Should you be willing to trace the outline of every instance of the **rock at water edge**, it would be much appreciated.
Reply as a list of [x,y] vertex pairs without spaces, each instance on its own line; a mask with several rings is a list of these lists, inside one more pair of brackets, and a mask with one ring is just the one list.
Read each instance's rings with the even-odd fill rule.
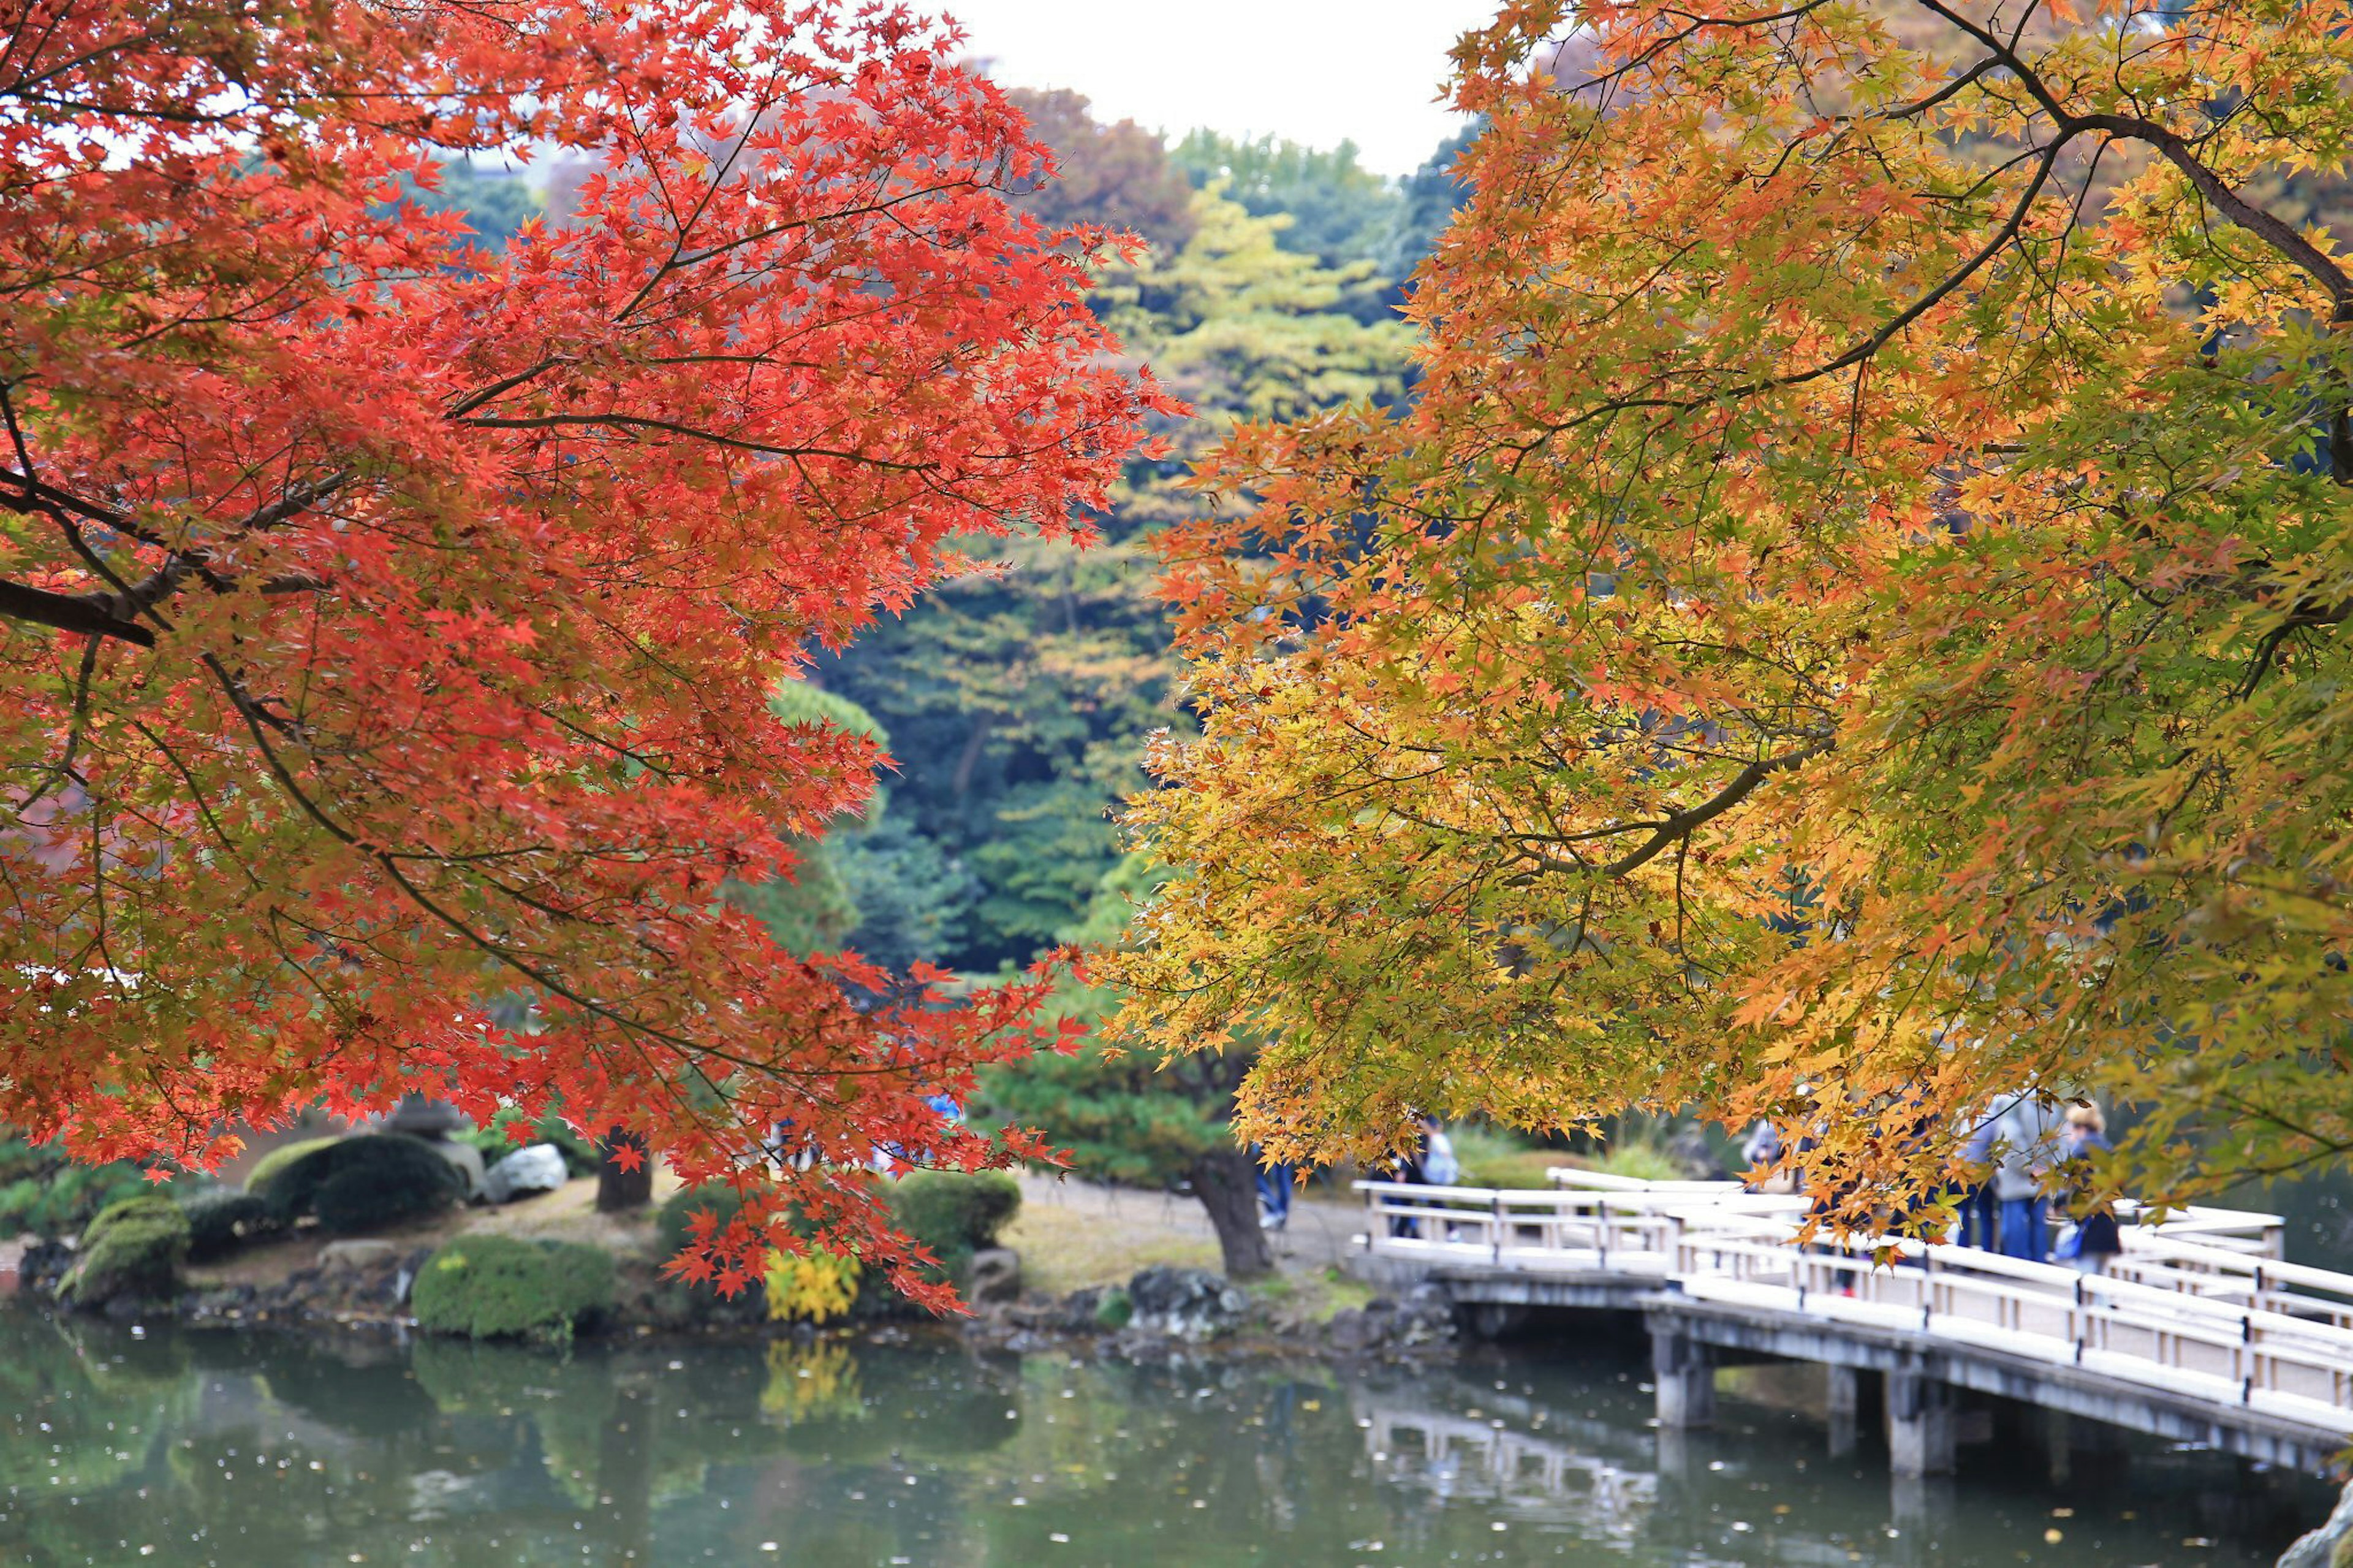
[[1157,1266],[1137,1272],[1126,1291],[1133,1310],[1133,1328],[1187,1340],[1205,1340],[1240,1326],[1247,1315],[1248,1299],[1221,1277],[1203,1269]]
[[1018,1300],[1021,1291],[1020,1261],[1018,1253],[1009,1248],[995,1247],[977,1251],[972,1257],[966,1294],[968,1301],[976,1307],[1007,1304]]
[[2294,1543],[2278,1561],[2277,1568],[2347,1568],[2353,1563],[2353,1485],[2348,1485],[2328,1521]]
[[358,1271],[392,1260],[399,1250],[393,1242],[377,1239],[346,1239],[328,1243],[321,1249],[318,1265],[324,1272]]

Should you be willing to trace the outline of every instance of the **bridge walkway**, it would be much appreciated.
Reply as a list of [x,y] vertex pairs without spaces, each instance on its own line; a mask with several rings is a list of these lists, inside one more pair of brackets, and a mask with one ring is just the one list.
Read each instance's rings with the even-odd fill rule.
[[1703,1426],[1713,1419],[1713,1368],[1745,1359],[1787,1358],[1884,1374],[1891,1451],[1906,1474],[1950,1469],[1953,1389],[1972,1389],[2274,1462],[2317,1469],[2353,1441],[2353,1276],[2285,1261],[2277,1216],[2201,1207],[2164,1215],[2122,1212],[2124,1249],[2102,1274],[1904,1237],[1799,1245],[1806,1200],[1746,1193],[1736,1183],[1652,1183],[1559,1169],[1548,1192],[1357,1183],[1367,1207],[1360,1268],[1392,1285],[1429,1280],[1490,1328],[1531,1307],[1637,1310],[1650,1326],[1662,1426]]

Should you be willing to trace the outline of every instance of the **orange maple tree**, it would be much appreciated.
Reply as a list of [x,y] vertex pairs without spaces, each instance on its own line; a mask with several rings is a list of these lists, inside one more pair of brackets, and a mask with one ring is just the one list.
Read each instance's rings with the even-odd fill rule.
[[1121,1033],[1178,1051],[1245,1031],[1266,1038],[1239,1119],[1271,1151],[1313,1160],[1391,1148],[1414,1106],[1554,1128],[1632,1108],[1776,1119],[1821,1194],[1862,1224],[1891,1190],[1938,1188],[1974,1110],[2005,1089],[2114,1095],[2138,1116],[2107,1179],[2159,1198],[2352,1153],[2353,677],[2353,267],[2309,212],[2353,150],[2353,33],[2342,0],[2246,0],[2154,8],[2120,0],[1531,1],[1463,42],[1460,102],[1491,120],[1461,166],[1472,194],[1411,297],[1426,332],[1414,407],[1344,410],[1240,435],[1208,478],[1263,500],[1174,536],[1170,583],[1204,735],[1164,743],[1134,820],[1177,872],[1105,967],[1130,993]]
[[[235,1121],[268,1125],[311,1101],[357,1112],[422,1089],[485,1117],[501,1101],[632,1134],[691,1179],[764,1180],[777,1147],[820,1156],[676,1267],[740,1286],[786,1202],[894,1268],[908,1259],[853,1174],[881,1143],[915,1163],[972,1166],[1008,1149],[943,1123],[923,1101],[1030,1042],[1031,984],[944,997],[937,974],[883,976],[849,953],[794,960],[719,896],[723,881],[789,874],[786,841],[860,803],[881,758],[859,736],[771,718],[773,684],[957,566],[957,534],[1076,534],[1161,398],[1117,368],[1082,298],[1105,234],[1050,232],[1002,196],[1034,184],[1045,156],[1000,92],[954,62],[955,35],[894,6],[668,0],[613,7],[531,0],[382,6],[333,0],[28,0],[0,26],[0,641],[7,682],[0,852],[0,1118],[89,1156],[202,1167],[233,1152]],[[491,254],[401,197],[452,154],[518,150],[593,159],[575,215]]]

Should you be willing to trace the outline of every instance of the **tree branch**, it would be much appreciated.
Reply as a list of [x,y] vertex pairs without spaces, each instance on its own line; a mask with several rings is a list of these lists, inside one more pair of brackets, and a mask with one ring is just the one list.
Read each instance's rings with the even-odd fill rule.
[[1750,762],[1710,798],[1684,811],[1671,814],[1651,826],[1651,837],[1634,850],[1601,868],[1606,876],[1621,876],[1643,865],[1703,826],[1747,798],[1767,778],[1829,752],[1835,746],[1834,736],[1823,735],[1791,752]]
[[100,594],[75,595],[61,595],[14,582],[0,579],[0,616],[51,626],[58,629],[99,637],[109,637],[149,647],[154,647],[154,634],[147,627],[121,616],[114,594]]

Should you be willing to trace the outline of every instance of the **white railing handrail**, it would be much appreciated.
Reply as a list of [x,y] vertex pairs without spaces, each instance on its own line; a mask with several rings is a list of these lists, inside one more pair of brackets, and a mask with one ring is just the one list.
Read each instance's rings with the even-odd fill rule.
[[1547,1167],[1545,1176],[1554,1187],[1580,1187],[1609,1191],[1651,1193],[1667,1191],[1740,1192],[1744,1184],[1732,1179],[1675,1179],[1655,1180],[1620,1175],[1580,1167]]
[[1547,1190],[1444,1187],[1383,1180],[1356,1181],[1369,1208],[1366,1249],[1407,1258],[1472,1264],[1532,1273],[1620,1274],[1632,1283],[1811,1312],[2013,1349],[2036,1359],[2098,1365],[2105,1375],[2180,1388],[2221,1404],[2256,1405],[2312,1425],[2353,1430],[2353,1275],[2284,1261],[2254,1248],[2277,1246],[2278,1216],[2215,1209],[2170,1210],[2166,1221],[2122,1224],[2123,1250],[2105,1274],[1914,1237],[1867,1235],[1798,1247],[1809,1199],[1748,1193],[1737,1183],[1655,1182],[1563,1169]]

